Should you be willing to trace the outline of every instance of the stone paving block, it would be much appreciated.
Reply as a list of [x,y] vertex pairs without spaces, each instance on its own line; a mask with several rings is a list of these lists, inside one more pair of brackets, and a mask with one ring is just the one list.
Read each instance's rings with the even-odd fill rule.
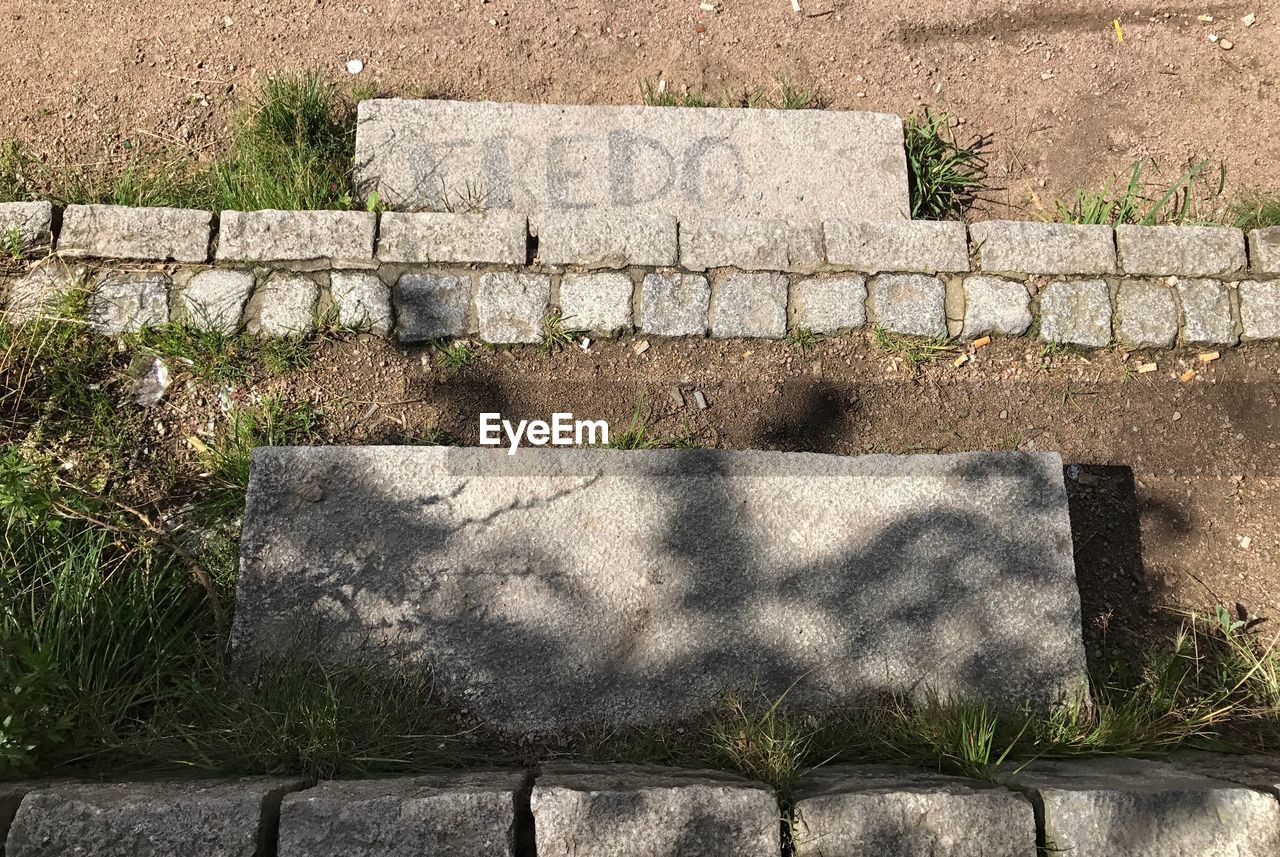
[[198,272],[190,280],[182,293],[183,306],[187,317],[194,327],[213,330],[229,335],[240,330],[244,309],[254,289],[254,277],[250,272],[214,269]]
[[1127,274],[1139,276],[1165,276],[1169,275],[1208,276],[1227,274],[1243,270],[1246,265],[1245,237],[1243,232],[1237,228],[1208,226],[1150,226],[1120,225],[1115,228],[1119,269]]
[[340,325],[352,329],[370,332],[382,337],[388,336],[393,325],[393,312],[391,302],[391,289],[375,273],[356,271],[334,271],[330,276],[330,294],[337,312],[337,319]]
[[945,284],[936,277],[918,274],[882,274],[872,278],[869,285],[871,307],[877,326],[899,333],[929,337],[947,336],[945,309]]
[[1248,237],[1249,254],[1253,271],[1264,273],[1273,273],[1280,274],[1280,226],[1275,226],[1250,231]]
[[1181,770],[1197,775],[1238,784],[1280,796],[1280,757],[1272,755],[1239,755],[1220,753],[1185,751],[1171,755],[1166,761]]
[[0,781],[0,846],[5,842],[9,828],[22,800],[28,793],[41,787],[46,784],[36,781]]
[[559,295],[560,308],[566,323],[573,327],[587,329],[599,335],[613,336],[631,329],[634,284],[629,274],[618,272],[580,273],[565,273],[561,279]]
[[639,327],[642,332],[664,336],[706,336],[708,315],[711,292],[708,280],[704,275],[670,272],[658,272],[646,275],[642,281],[639,308]]
[[58,239],[57,251],[64,256],[118,259],[167,260],[185,262],[203,262],[208,259],[212,214],[207,211],[189,209],[136,207],[107,205],[71,205],[65,209]]
[[630,266],[671,266],[677,264],[677,221],[667,214],[605,210],[545,212],[536,221],[539,257],[543,263],[554,265],[574,265],[589,268],[622,268]]
[[534,218],[546,212],[615,210],[653,212],[684,220],[712,210],[729,217],[763,217],[790,220],[818,220],[823,217],[861,219],[906,219],[910,209],[902,119],[894,115],[829,110],[689,109],[634,106],[580,106],[427,100],[378,99],[362,101],[358,107],[355,185],[362,196],[376,190],[381,201],[397,209],[451,210],[461,190],[473,188],[490,210],[509,209]]
[[476,313],[479,335],[486,341],[492,343],[535,343],[541,341],[550,298],[550,277],[544,274],[495,272],[480,276],[475,298]]
[[270,275],[259,286],[250,305],[251,309],[256,309],[256,317],[251,317],[246,327],[249,333],[263,336],[274,337],[302,336],[310,333],[315,329],[319,287],[315,281],[305,276],[279,272]]
[[1244,340],[1280,339],[1280,279],[1270,281],[1243,281],[1238,286],[1241,320]]
[[866,277],[856,274],[807,278],[792,282],[789,306],[791,316],[790,325],[793,330],[804,329],[819,333],[832,333],[861,328],[866,322]]
[[780,338],[786,335],[787,317],[787,276],[768,272],[756,273],[732,271],[716,279],[709,306],[709,323],[712,336],[721,338],[740,337]]
[[31,269],[25,274],[11,281],[3,308],[5,319],[10,323],[18,324],[29,321],[56,310],[59,303],[73,290],[84,286],[86,273],[82,267],[69,265],[62,259],[55,257],[46,260]]
[[1112,227],[1101,225],[1083,225],[1014,221],[982,221],[969,225],[969,233],[977,251],[982,271],[1033,274],[1110,274],[1116,271],[1116,255]]
[[514,857],[516,796],[524,788],[526,777],[523,772],[462,772],[401,778],[323,782],[309,789],[286,796],[281,808],[278,857],[485,857]]
[[823,224],[827,263],[874,273],[885,272],[967,272],[970,268],[967,229],[963,223],[956,221],[889,221],[859,222],[839,220],[827,220]]
[[249,212],[225,211],[221,213],[216,259],[221,262],[316,262],[331,263],[336,267],[359,267],[372,265],[376,219],[372,212],[315,210],[305,211],[262,210]]
[[1280,853],[1280,804],[1272,794],[1187,773],[1171,766],[1149,761],[1116,757],[1061,761],[1037,761],[1026,764],[1020,771],[997,775],[997,779],[1029,792],[1042,807],[1046,851],[1082,857],[1202,857],[1227,853],[1236,857],[1263,857]]
[[1175,284],[1182,307],[1183,323],[1182,341],[1187,344],[1234,345],[1239,339],[1232,313],[1229,289],[1219,280],[1198,278],[1179,278]]
[[33,252],[48,250],[52,245],[52,204],[47,201],[15,202],[0,203],[0,258],[18,256]]
[[794,223],[777,220],[751,219],[701,218],[681,221],[679,228],[680,265],[689,270],[700,271],[716,267],[734,267],[747,270],[811,273],[822,265],[823,259],[821,226],[817,223]]
[[780,851],[780,812],[773,792],[765,785],[726,773],[635,765],[596,765],[555,762],[546,764],[534,784],[531,799],[539,857],[651,857],[655,855],[679,855],[683,857],[777,857]]
[[1173,289],[1163,283],[1150,281],[1127,279],[1120,282],[1116,297],[1115,316],[1113,322],[1115,337],[1121,345],[1131,348],[1167,348],[1175,344],[1178,328],[1178,309]]
[[396,319],[396,335],[399,341],[410,343],[465,336],[471,330],[469,316],[472,300],[472,278],[468,275],[459,275],[428,273],[405,273],[400,276],[392,290]]
[[136,332],[142,329],[166,324],[169,319],[169,296],[170,278],[162,272],[112,271],[101,275],[94,284],[87,301],[87,319],[91,328],[102,334],[113,335]]
[[1032,320],[1030,305],[1030,293],[1022,282],[981,275],[972,275],[965,278],[963,284],[965,303],[962,337],[975,338],[990,334],[1007,335],[1021,335],[1029,328]]
[[75,784],[57,784],[27,794],[11,825],[5,853],[6,857],[217,857],[255,857],[266,852],[272,828],[271,817],[284,794],[301,786],[300,782],[283,779],[249,778],[221,780]]
[[1043,341],[1089,347],[1104,347],[1111,343],[1112,311],[1108,284],[1102,280],[1058,280],[1048,284],[1040,293],[1040,334]]
[[528,232],[525,216],[505,211],[488,211],[479,213],[424,212],[387,212],[381,215],[377,255],[380,261],[395,263],[467,263],[522,264],[526,263]]
[[618,726],[676,722],[703,712],[735,688],[760,699],[781,697],[805,713],[841,709],[893,694],[909,699],[982,700],[993,706],[1043,708],[1084,693],[1084,655],[1061,458],[1051,453],[978,453],[932,456],[848,456],[716,450],[612,450],[396,447],[295,447],[256,449],[245,517],[232,648],[238,669],[302,648],[327,663],[358,662],[398,669],[429,663],[440,695],[464,706],[473,722],[509,733],[563,733],[591,724]]
[[1034,857],[1036,850],[1036,821],[1032,804],[1025,796],[987,782],[899,766],[885,765],[838,765],[822,767],[802,778],[795,793],[795,857],[919,857]]

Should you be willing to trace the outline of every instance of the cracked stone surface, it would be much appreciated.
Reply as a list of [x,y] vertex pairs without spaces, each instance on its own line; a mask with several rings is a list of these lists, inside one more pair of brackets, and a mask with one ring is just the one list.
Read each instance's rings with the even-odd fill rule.
[[336,309],[339,323],[345,327],[371,332],[382,337],[388,336],[392,326],[393,316],[391,301],[391,289],[375,274],[367,272],[335,271],[330,275],[330,293]]
[[810,330],[817,333],[833,333],[860,328],[866,323],[866,277],[857,274],[807,278],[793,281],[790,298],[791,328]]
[[1007,335],[1020,335],[1029,328],[1032,320],[1030,305],[1030,293],[1022,282],[982,275],[972,275],[964,279],[965,306],[962,333],[965,338],[975,338],[990,334]]
[[252,293],[255,283],[254,276],[249,272],[217,269],[198,272],[191,279],[183,291],[182,298],[187,318],[197,327],[232,334],[239,330],[245,307]]
[[787,276],[775,273],[751,273],[735,271],[718,278],[712,292],[709,308],[709,319],[711,334],[716,337],[755,337],[780,338],[786,335],[787,309]]
[[166,274],[155,272],[107,272],[97,280],[87,300],[87,317],[90,326],[100,334],[117,335],[166,324],[170,318],[168,305],[170,280]]
[[1089,347],[1104,347],[1111,343],[1112,314],[1108,284],[1103,280],[1058,280],[1048,284],[1040,293],[1040,334],[1043,341]]
[[493,211],[481,213],[420,212],[387,212],[381,216],[377,256],[383,262],[414,263],[437,262],[458,263],[522,264],[526,261],[527,245],[527,225],[525,217],[508,212]]
[[711,294],[709,282],[704,275],[660,272],[647,274],[643,279],[639,306],[639,328],[644,333],[666,336],[705,336],[707,331],[707,318]]
[[1177,336],[1178,320],[1178,310],[1173,289],[1162,283],[1138,280],[1124,280],[1119,286],[1116,298],[1115,316],[1113,324],[1116,338],[1122,345],[1132,348],[1167,348],[1173,345]]
[[547,314],[551,288],[550,277],[544,274],[526,273],[494,272],[480,275],[475,301],[478,329],[480,337],[489,343],[535,343],[541,341],[543,321]]
[[871,278],[870,283],[871,303],[877,326],[899,333],[927,337],[938,337],[947,335],[945,308],[945,285],[938,277],[919,274],[884,274]]
[[604,336],[614,336],[631,329],[632,323],[632,303],[635,287],[629,274],[618,272],[600,272],[583,274],[567,273],[561,278],[559,301],[565,322],[572,327],[586,329]]
[[396,316],[396,336],[402,342],[422,342],[437,339],[465,336],[470,330],[469,315],[472,299],[472,278],[468,275],[459,275],[420,273],[405,273],[399,277],[393,289],[393,299]]
[[801,223],[764,219],[699,218],[680,222],[680,263],[687,269],[697,271],[726,266],[752,271],[774,271],[811,273],[822,265],[823,255],[821,226],[817,223]]

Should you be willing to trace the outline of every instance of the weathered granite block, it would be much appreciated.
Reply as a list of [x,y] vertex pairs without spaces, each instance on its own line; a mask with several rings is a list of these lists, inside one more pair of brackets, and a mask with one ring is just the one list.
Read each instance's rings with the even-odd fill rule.
[[47,201],[15,202],[0,203],[0,257],[20,256],[31,252],[47,250],[52,246],[52,204]]
[[1126,273],[1139,276],[1185,275],[1192,276],[1209,276],[1227,274],[1242,270],[1246,267],[1245,239],[1242,230],[1226,227],[1198,226],[1148,226],[1120,225],[1115,228],[1119,269]]
[[850,267],[869,272],[963,272],[969,270],[969,255],[966,225],[957,221],[889,221],[859,222],[840,220],[828,220],[823,223],[826,257],[830,264]]
[[169,319],[168,301],[170,278],[162,272],[145,272],[113,271],[105,273],[98,278],[87,299],[87,319],[91,328],[102,334],[113,335],[136,332],[144,328],[165,325]]
[[798,224],[779,220],[701,218],[681,221],[679,229],[680,265],[689,270],[700,271],[716,267],[729,267],[757,271],[781,271],[811,273],[821,266],[823,258],[821,228],[818,223]]
[[312,332],[315,328],[319,288],[316,282],[308,277],[281,272],[271,274],[259,287],[250,304],[251,310],[256,308],[256,316],[252,313],[246,328],[249,333],[271,337],[303,336]]
[[330,294],[337,312],[337,320],[342,326],[357,330],[367,331],[383,337],[389,335],[393,322],[393,312],[391,302],[391,290],[376,274],[368,272],[334,271],[330,277]]
[[1239,857],[1259,857],[1280,853],[1280,805],[1271,794],[1186,773],[1171,766],[1143,760],[1113,757],[1064,761],[1036,761],[996,778],[1029,792],[1042,807],[1046,850],[1084,857],[1200,857],[1227,853]]
[[1116,297],[1114,328],[1115,337],[1121,345],[1131,348],[1165,348],[1174,345],[1178,328],[1178,309],[1173,290],[1162,283],[1130,279],[1124,279],[1120,283]]
[[211,212],[191,209],[135,207],[109,205],[71,205],[65,209],[58,239],[58,253],[68,256],[120,259],[171,260],[183,262],[205,262],[208,257],[212,218]]
[[5,852],[6,857],[217,857],[255,857],[266,852],[272,828],[271,817],[284,794],[300,787],[300,782],[282,779],[250,778],[234,780],[178,781],[83,784],[58,784],[29,793],[20,806],[10,829]]
[[587,853],[601,857],[649,857],[653,855],[679,855],[683,857],[777,857],[780,850],[780,814],[774,793],[767,786],[726,773],[635,765],[596,765],[555,762],[545,765],[533,788],[531,799],[539,857],[577,857]]
[[420,342],[438,339],[463,336],[470,332],[469,315],[472,299],[472,280],[470,276],[426,273],[406,273],[400,276],[393,289],[393,299],[397,321],[396,335],[400,342]]
[[1238,288],[1241,320],[1244,340],[1280,339],[1280,279],[1270,281],[1246,281],[1239,283]]
[[1252,270],[1263,273],[1280,273],[1280,225],[1266,228],[1249,231],[1248,239],[1249,253]]
[[550,296],[550,277],[544,274],[496,272],[481,275],[475,298],[476,313],[479,334],[485,341],[493,343],[535,343],[541,341],[543,330],[542,325],[547,313]]
[[216,269],[201,271],[193,276],[182,293],[183,304],[186,316],[195,327],[217,331],[229,335],[240,329],[244,309],[254,289],[254,276],[249,272]]
[[642,281],[639,308],[639,326],[642,332],[664,336],[705,336],[707,331],[709,305],[711,292],[709,282],[704,275],[659,272],[646,275]]
[[945,284],[936,277],[918,274],[881,274],[870,279],[870,304],[877,325],[885,329],[904,334],[932,337],[946,336],[947,330],[945,311]]
[[712,336],[723,338],[734,337],[757,337],[780,338],[786,335],[787,311],[787,276],[775,273],[750,273],[739,271],[731,271],[718,278],[713,287],[709,308],[709,323]]
[[468,263],[525,264],[527,254],[527,223],[524,216],[505,211],[488,211],[479,213],[424,212],[387,212],[381,215],[377,255],[380,261],[396,263]]
[[26,794],[43,786],[43,783],[35,781],[0,781],[0,844],[5,842],[10,826],[22,800]]
[[796,857],[918,857],[1034,857],[1036,853],[1036,822],[1032,804],[1026,797],[987,782],[892,765],[839,765],[822,767],[802,778],[795,797],[796,822],[793,835]]
[[81,267],[68,265],[63,259],[55,257],[46,260],[11,282],[4,307],[4,317],[9,323],[18,324],[32,320],[53,312],[73,289],[83,288],[87,272]]
[[260,658],[304,651],[328,662],[369,662],[390,669],[430,663],[438,688],[477,721],[509,732],[556,733],[592,724],[623,725],[678,721],[699,714],[734,688],[812,712],[853,705],[886,694],[1044,707],[1084,692],[1084,657],[1061,459],[1055,454],[1002,453],[893,457],[706,450],[616,451],[397,447],[255,449],[243,534],[232,652],[242,670]]
[[1049,283],[1040,293],[1040,334],[1043,341],[1089,347],[1103,347],[1111,343],[1112,312],[1108,284],[1102,280],[1060,280]]
[[862,327],[866,322],[866,299],[867,295],[866,278],[860,274],[808,278],[792,282],[789,306],[791,315],[790,324],[792,329],[804,329],[819,333],[833,333]]
[[584,273],[565,273],[561,279],[559,301],[562,314],[566,322],[576,328],[584,328],[605,336],[613,336],[630,329],[632,325],[632,304],[634,285],[629,274],[617,272]]
[[305,211],[262,210],[249,212],[225,211],[221,213],[216,260],[233,262],[298,262],[313,261],[331,263],[337,267],[360,267],[372,264],[376,218],[372,212],[315,210]]
[[1032,320],[1030,308],[1030,294],[1024,283],[983,275],[971,275],[964,279],[965,306],[962,335],[968,338],[976,338],[987,334],[1020,335],[1028,329]]
[[667,214],[608,210],[599,210],[544,212],[536,221],[539,257],[543,263],[554,265],[574,265],[589,268],[621,268],[631,266],[671,266],[677,263],[677,221]]
[[1112,227],[1101,225],[1083,225],[1014,221],[982,221],[969,225],[969,233],[977,251],[981,269],[985,272],[1002,272],[1032,274],[1110,274],[1116,271],[1116,255]]
[[525,786],[524,772],[460,772],[423,776],[355,781],[328,781],[286,797],[281,808],[278,857],[435,857],[514,857],[516,796]]
[[444,210],[455,208],[460,192],[468,188],[488,210],[509,209],[534,217],[548,211],[617,209],[660,213],[682,220],[712,209],[727,217],[906,219],[909,206],[902,121],[899,116],[832,110],[688,109],[629,106],[576,106],[432,100],[377,99],[360,102],[357,121],[355,181],[361,195],[376,190],[381,200],[396,208]]
[[1239,339],[1232,313],[1229,290],[1221,281],[1211,279],[1179,278],[1176,285],[1183,313],[1183,342],[1187,344],[1228,345],[1235,344]]
[[1183,771],[1217,780],[1234,783],[1280,796],[1280,756],[1268,755],[1237,755],[1221,753],[1182,751],[1168,757],[1167,762]]

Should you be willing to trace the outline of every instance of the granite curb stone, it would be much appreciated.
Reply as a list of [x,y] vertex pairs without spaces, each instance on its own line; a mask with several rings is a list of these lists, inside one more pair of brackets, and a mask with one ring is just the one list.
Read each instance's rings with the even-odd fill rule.
[[480,263],[517,265],[526,263],[528,228],[525,216],[503,211],[489,211],[481,213],[422,212],[386,212],[381,215],[378,239],[377,256],[380,261],[391,263]]
[[1113,324],[1115,338],[1122,346],[1130,348],[1169,348],[1175,343],[1178,331],[1178,308],[1173,289],[1162,283],[1140,280],[1125,280],[1120,283],[1116,295]]
[[866,324],[866,302],[867,294],[866,277],[860,274],[850,274],[793,279],[789,301],[790,327],[794,330],[804,329],[823,334],[834,333],[860,328]]
[[925,337],[942,337],[948,334],[945,310],[945,284],[938,277],[919,274],[882,274],[872,277],[869,284],[870,302],[876,325],[892,332]]
[[863,272],[910,272],[929,273],[968,272],[970,265],[966,225],[958,221],[886,221],[860,222],[840,220],[826,220],[822,224],[827,262],[833,265],[851,267]]
[[515,857],[516,800],[526,783],[525,773],[519,772],[457,772],[386,779],[323,782],[307,790],[285,796],[281,809],[277,857],[425,857],[432,854],[447,857]]
[[393,312],[391,302],[391,290],[377,274],[361,271],[333,271],[330,276],[330,295],[336,309],[338,324],[351,329],[370,332],[382,337],[388,336],[393,326]]
[[0,254],[12,256],[12,243],[16,241],[19,254],[46,250],[52,247],[53,239],[52,229],[53,207],[50,201],[12,202],[0,203]]
[[551,289],[551,281],[549,275],[533,273],[492,272],[481,275],[475,295],[475,305],[478,331],[481,338],[489,343],[535,343],[542,340],[543,322],[547,314]]
[[983,272],[1058,275],[1113,274],[1116,270],[1116,254],[1113,231],[1110,226],[1063,224],[1020,221],[981,221],[970,224],[969,231]]
[[821,767],[798,782],[794,802],[796,821],[793,837],[796,857],[918,857],[1034,857],[1037,853],[1035,812],[1029,798],[987,782],[895,765],[836,765]]
[[592,273],[566,273],[560,278],[559,303],[564,321],[573,328],[582,328],[606,336],[615,336],[630,329],[632,325],[632,308],[635,286],[628,273],[604,271]]
[[216,260],[222,262],[323,262],[338,267],[359,267],[372,265],[377,217],[371,212],[319,210],[287,211],[283,210],[229,211],[221,213]]
[[254,289],[254,276],[248,272],[231,270],[213,269],[198,272],[190,279],[182,292],[182,303],[186,317],[195,328],[216,331],[229,336],[240,329],[245,308]]
[[1207,276],[1230,274],[1244,269],[1247,263],[1244,232],[1236,228],[1207,226],[1139,226],[1122,224],[1115,228],[1119,269],[1127,274],[1139,276],[1164,276],[1168,275]]
[[618,269],[630,266],[674,266],[678,259],[678,225],[674,217],[659,213],[634,213],[605,210],[547,212],[538,216],[534,224],[538,240],[538,254],[541,261],[551,265],[572,265],[592,269]]
[[705,275],[674,272],[654,272],[646,275],[642,281],[637,312],[640,330],[645,333],[666,336],[706,336],[708,314],[711,292],[709,283]]
[[1040,314],[1040,337],[1047,342],[1092,347],[1104,347],[1110,344],[1112,329],[1112,312],[1109,287],[1105,280],[1054,280],[1039,292]]
[[120,335],[166,324],[169,320],[169,299],[170,277],[162,272],[136,271],[115,271],[102,274],[95,283],[87,301],[87,319],[90,326],[99,333],[107,335]]
[[1240,340],[1233,315],[1229,288],[1222,282],[1215,279],[1193,278],[1178,278],[1175,285],[1182,308],[1183,324],[1182,340],[1187,344],[1220,345],[1234,345]]
[[1238,286],[1240,315],[1243,332],[1242,338],[1246,340],[1280,339],[1280,280],[1260,281],[1252,280],[1240,282]]
[[64,212],[57,244],[58,253],[66,256],[117,259],[199,262],[207,261],[212,225],[212,212],[200,210],[156,207],[138,207],[107,205],[69,205]]
[[1010,335],[1020,335],[1030,327],[1032,321],[1030,293],[1022,282],[983,275],[970,275],[964,279],[962,288],[965,296],[962,336],[966,338],[976,338],[987,334]]
[[471,331],[469,316],[472,300],[473,283],[470,275],[463,275],[410,272],[401,275],[393,287],[393,303],[395,308],[397,340],[407,343],[424,342],[438,339],[464,336]]
[[581,764],[554,762],[545,765],[533,786],[531,801],[539,857],[576,857],[588,853],[596,857],[651,857],[655,855],[679,855],[685,857],[777,857],[780,851],[780,815],[773,791],[763,784],[725,773],[636,765]]
[[1248,235],[1249,254],[1253,270],[1262,273],[1280,274],[1280,225],[1250,231]]
[[788,279],[785,275],[771,272],[757,273],[731,271],[714,279],[708,314],[711,335],[720,338],[742,337],[780,338],[786,335]]
[[822,266],[823,258],[821,226],[817,223],[800,224],[781,221],[714,218],[681,221],[679,228],[679,250],[681,266],[690,271],[704,271],[710,268],[729,267],[752,271],[812,273]]
[[319,295],[319,287],[315,281],[305,276],[284,272],[273,272],[259,285],[250,303],[251,310],[256,309],[256,317],[251,317],[246,327],[248,333],[271,337],[303,336],[312,332],[316,325],[316,313]]

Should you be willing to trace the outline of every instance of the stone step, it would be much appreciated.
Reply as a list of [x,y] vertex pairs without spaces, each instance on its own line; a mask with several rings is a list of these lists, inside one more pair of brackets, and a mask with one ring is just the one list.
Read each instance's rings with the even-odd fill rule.
[[910,213],[902,120],[898,116],[860,112],[756,109],[689,109],[630,106],[576,106],[428,100],[376,99],[359,104],[356,144],[355,186],[363,196],[376,191],[380,201],[397,208],[436,210],[514,210],[535,220],[541,213],[605,209],[664,214],[679,218],[710,214],[723,217],[767,217],[814,221],[842,217],[863,220],[905,220]]
[[513,733],[558,733],[591,724],[647,724],[693,718],[733,690],[816,710],[846,707],[887,693],[918,700],[970,699],[1043,708],[1085,693],[1079,601],[1061,462],[1053,453],[971,453],[942,456],[844,456],[714,450],[522,449],[379,447],[293,447],[255,450],[243,530],[242,557],[232,648],[241,670],[263,659],[298,656],[399,667],[427,664],[450,701],[474,720]]

